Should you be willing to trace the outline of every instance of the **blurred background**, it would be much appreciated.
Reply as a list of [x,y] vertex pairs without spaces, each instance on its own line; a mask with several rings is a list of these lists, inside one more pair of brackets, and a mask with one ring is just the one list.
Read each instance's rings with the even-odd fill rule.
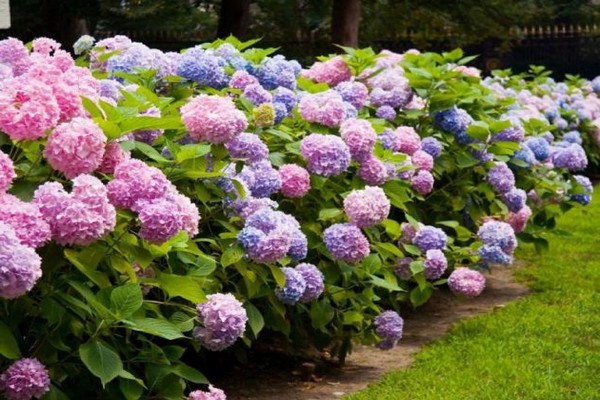
[[480,55],[474,64],[483,69],[510,68],[514,71],[525,71],[530,64],[544,65],[555,72],[555,77],[561,78],[568,73],[590,78],[600,74],[600,0],[454,0],[253,0],[10,0],[12,23],[11,29],[0,29],[0,38],[11,36],[27,41],[39,36],[51,37],[61,42],[66,49],[82,34],[89,34],[99,39],[117,34],[124,34],[151,47],[167,50],[178,50],[232,34],[242,39],[261,38],[260,47],[280,47],[280,53],[306,64],[316,56],[339,51],[332,43],[344,45],[403,51],[412,48],[441,51],[462,47],[466,53]]

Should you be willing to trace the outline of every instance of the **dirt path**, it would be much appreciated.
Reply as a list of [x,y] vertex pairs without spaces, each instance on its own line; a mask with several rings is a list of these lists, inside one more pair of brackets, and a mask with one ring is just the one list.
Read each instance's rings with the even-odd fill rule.
[[460,300],[444,289],[436,292],[433,299],[415,312],[403,313],[405,321],[404,336],[399,346],[389,351],[381,351],[375,348],[363,346],[356,347],[343,368],[331,368],[323,371],[316,369],[316,378],[311,381],[303,380],[300,375],[301,366],[291,361],[267,362],[242,370],[235,370],[221,381],[214,383],[225,391],[229,400],[323,400],[335,399],[345,394],[362,389],[388,371],[408,367],[422,346],[442,336],[459,320],[483,313],[489,312],[527,294],[528,289],[512,280],[512,269],[496,269],[487,276],[487,288],[480,297],[472,300]]

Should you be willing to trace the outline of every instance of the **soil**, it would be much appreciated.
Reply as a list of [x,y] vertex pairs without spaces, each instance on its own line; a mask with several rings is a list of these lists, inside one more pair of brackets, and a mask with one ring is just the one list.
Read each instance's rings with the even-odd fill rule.
[[487,287],[481,295],[474,299],[459,299],[447,290],[437,290],[430,301],[415,311],[401,313],[405,321],[403,338],[397,347],[386,352],[372,347],[356,346],[348,357],[343,368],[279,357],[268,357],[260,363],[253,363],[249,366],[234,368],[232,372],[213,383],[224,390],[229,400],[322,400],[336,399],[348,393],[360,390],[389,371],[408,367],[412,362],[414,355],[426,344],[445,335],[457,321],[504,307],[506,303],[522,297],[528,294],[528,288],[513,281],[512,269],[497,269],[487,275]]

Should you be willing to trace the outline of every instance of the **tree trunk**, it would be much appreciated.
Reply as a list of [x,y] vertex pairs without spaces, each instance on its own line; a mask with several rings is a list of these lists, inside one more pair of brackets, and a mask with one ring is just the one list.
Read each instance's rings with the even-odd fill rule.
[[97,8],[97,2],[91,1],[77,3],[67,2],[60,0],[44,0],[41,4],[40,10],[43,20],[43,30],[42,35],[47,36],[56,40],[62,44],[62,48],[70,52],[74,43],[81,35],[90,34],[90,29],[89,22],[86,18],[86,14],[90,13]]
[[360,0],[333,0],[332,17],[332,42],[339,45],[351,47],[358,47],[358,38],[361,13]]
[[238,38],[245,38],[248,31],[250,20],[250,0],[221,0],[221,6],[217,34],[218,38],[225,38],[230,35],[232,35]]

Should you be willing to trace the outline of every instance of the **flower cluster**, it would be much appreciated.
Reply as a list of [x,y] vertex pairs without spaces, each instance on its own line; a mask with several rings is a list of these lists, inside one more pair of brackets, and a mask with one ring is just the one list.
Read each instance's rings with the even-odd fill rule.
[[477,232],[478,238],[482,241],[483,245],[479,250],[479,254],[483,263],[488,264],[510,265],[512,262],[512,254],[517,245],[515,234],[511,225],[504,222],[491,220],[484,223]]
[[451,291],[457,294],[469,297],[476,297],[482,292],[485,287],[485,277],[480,272],[464,267],[458,267],[450,275],[448,279],[448,285]]
[[195,339],[204,347],[211,351],[221,351],[233,345],[244,333],[248,319],[246,312],[241,303],[231,294],[216,293],[207,296],[207,301],[198,305],[197,310],[198,318],[202,326],[196,327],[193,332]]
[[217,388],[211,385],[208,386],[209,392],[198,390],[192,392],[188,395],[187,400],[226,400],[226,396],[223,390]]
[[333,258],[351,263],[356,263],[366,257],[370,251],[369,241],[357,226],[351,224],[339,223],[328,227],[323,233],[323,240],[327,249],[332,254]]
[[197,141],[206,141],[210,143],[217,144],[227,143],[246,129],[248,125],[247,120],[243,112],[239,111],[231,99],[226,97],[206,95],[199,95],[191,100],[181,108],[181,117],[191,137]]
[[384,350],[388,350],[396,346],[397,342],[401,339],[403,334],[404,320],[394,311],[389,310],[381,313],[374,319],[374,323],[377,335],[382,339],[378,344],[378,347]]
[[306,161],[308,171],[323,176],[333,176],[338,175],[347,170],[350,163],[350,150],[344,141],[338,137],[333,135],[324,135],[315,133],[307,136],[301,141],[300,148],[302,156]]
[[39,398],[49,391],[50,387],[50,379],[46,367],[35,358],[24,358],[15,362],[5,371],[0,376],[0,391],[5,396],[7,400],[29,400],[34,397]]
[[390,202],[381,188],[368,186],[362,190],[355,190],[348,195],[344,200],[344,209],[351,223],[360,228],[366,228],[371,227],[383,221],[389,214],[391,206]]

